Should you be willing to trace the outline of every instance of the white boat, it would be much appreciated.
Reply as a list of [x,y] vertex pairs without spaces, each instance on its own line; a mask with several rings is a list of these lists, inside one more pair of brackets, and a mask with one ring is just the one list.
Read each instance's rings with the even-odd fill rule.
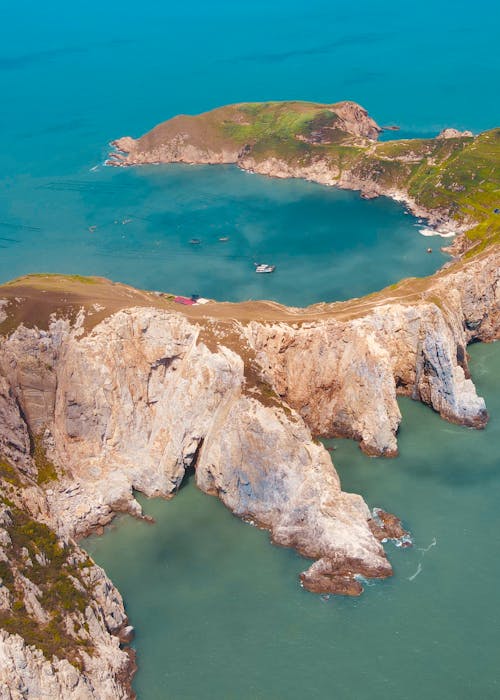
[[256,264],[255,271],[257,273],[271,273],[275,271],[276,267],[275,265],[261,264]]

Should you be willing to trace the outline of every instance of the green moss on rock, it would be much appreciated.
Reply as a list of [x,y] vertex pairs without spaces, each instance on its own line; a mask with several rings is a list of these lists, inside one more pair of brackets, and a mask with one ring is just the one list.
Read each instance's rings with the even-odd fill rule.
[[55,480],[58,478],[57,470],[54,464],[47,456],[42,437],[40,434],[32,437],[33,446],[32,453],[33,460],[37,469],[37,482],[39,485],[43,485]]
[[4,457],[0,454],[0,478],[14,485],[19,486],[20,484],[20,479],[19,474],[16,468]]
[[[62,543],[48,526],[31,518],[17,506],[9,507],[8,517],[12,524],[5,526],[12,543],[5,549],[9,562],[0,562],[0,574],[3,584],[7,586],[13,598],[11,610],[0,612],[0,626],[12,634],[18,634],[23,637],[28,645],[35,645],[49,660],[54,655],[67,659],[79,668],[82,662],[80,652],[82,648],[91,655],[93,646],[88,638],[74,637],[68,633],[65,623],[65,614],[83,614],[89,602],[90,593],[82,576],[81,561],[74,562],[75,549],[73,545]],[[43,623],[31,616],[25,608],[22,589],[16,582],[16,574],[20,574],[34,583],[41,591],[40,603],[50,616],[48,623]],[[88,566],[91,560],[87,559],[83,563]],[[80,616],[82,627],[86,621]]]

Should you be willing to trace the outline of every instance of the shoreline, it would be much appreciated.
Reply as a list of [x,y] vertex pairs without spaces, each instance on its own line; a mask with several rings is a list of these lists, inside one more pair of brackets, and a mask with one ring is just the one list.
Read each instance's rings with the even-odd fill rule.
[[[249,174],[258,175],[273,179],[297,179],[340,190],[357,192],[361,198],[366,199],[385,197],[403,205],[410,214],[415,218],[425,219],[430,231],[434,231],[433,235],[444,238],[459,237],[454,243],[458,244],[463,235],[475,226],[475,222],[463,223],[454,222],[451,218],[421,206],[403,190],[387,190],[376,188],[372,181],[351,183],[347,180],[332,181],[329,173],[315,176],[299,171],[289,174],[288,169],[288,164],[270,161],[265,161],[258,166],[237,161],[225,162],[205,162],[193,160],[158,161],[144,162],[115,162],[108,159],[104,163],[104,167],[129,168],[154,165],[207,165],[215,167],[219,165],[232,165]],[[112,146],[116,142],[109,142]]]

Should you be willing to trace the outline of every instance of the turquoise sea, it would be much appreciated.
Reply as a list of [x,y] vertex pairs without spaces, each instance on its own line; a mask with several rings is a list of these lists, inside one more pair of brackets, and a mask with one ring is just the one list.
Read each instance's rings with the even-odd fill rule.
[[[3,6],[0,27],[0,282],[28,272],[51,271],[102,275],[141,287],[234,300],[265,297],[296,305],[361,295],[405,276],[429,274],[444,262],[440,239],[419,236],[419,224],[398,205],[383,199],[366,202],[356,195],[298,181],[271,181],[232,168],[173,166],[122,171],[102,167],[109,140],[127,134],[136,137],[160,121],[181,112],[196,113],[230,102],[278,99],[357,100],[381,123],[401,126],[385,138],[434,135],[445,126],[483,130],[500,124],[498,37],[500,6],[492,1],[376,4],[363,0],[351,4],[311,0],[175,3],[164,0],[71,3],[20,1]],[[120,517],[104,537],[86,541],[89,549],[122,591],[134,626],[140,670],[134,683],[140,700],[275,700],[313,698],[408,700],[492,700],[500,697],[498,581],[500,390],[500,345],[471,347],[473,376],[493,418],[483,433],[450,426],[422,405],[402,400],[401,456],[395,460],[369,459],[350,441],[336,441],[333,456],[345,489],[361,493],[369,503],[400,514],[416,538],[412,550],[387,549],[395,570],[395,578],[368,586],[360,600],[324,599],[300,590],[296,576],[307,564],[291,551],[270,546],[266,534],[236,520],[219,502],[198,492],[190,481],[172,501],[144,501],[145,509],[158,519],[155,526]],[[262,279],[252,272],[254,260],[277,264],[277,272]],[[198,247],[188,244],[193,236],[203,241]]]

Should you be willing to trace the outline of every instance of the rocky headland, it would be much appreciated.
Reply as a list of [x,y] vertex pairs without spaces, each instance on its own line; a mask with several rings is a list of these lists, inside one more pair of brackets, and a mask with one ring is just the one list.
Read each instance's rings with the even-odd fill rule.
[[362,191],[367,196],[383,194],[402,199],[432,222],[461,232],[454,245],[456,258],[430,278],[405,280],[368,297],[298,309],[270,302],[220,303],[180,308],[170,295],[142,291],[96,278],[32,275],[0,287],[0,628],[0,698],[130,698],[134,659],[127,646],[132,634],[120,595],[103,571],[79,548],[78,537],[101,530],[120,511],[143,517],[134,493],[173,498],[188,470],[194,470],[197,486],[204,492],[218,497],[235,515],[268,530],[275,543],[294,548],[313,562],[301,576],[302,585],[314,592],[359,595],[362,578],[385,578],[393,573],[380,541],[405,535],[399,520],[379,510],[371,512],[361,496],[344,492],[330,458],[318,438],[340,436],[356,439],[367,454],[395,456],[399,423],[398,394],[427,403],[446,420],[481,429],[489,417],[469,375],[467,343],[500,338],[500,226],[493,205],[498,194],[499,129],[476,136],[448,133],[438,139],[376,143],[380,127],[356,104],[312,105],[303,102],[229,106],[200,117],[177,117],[139,140],[120,139],[113,162],[122,165],[175,161],[217,163],[234,162],[245,168],[281,177],[302,177]]

